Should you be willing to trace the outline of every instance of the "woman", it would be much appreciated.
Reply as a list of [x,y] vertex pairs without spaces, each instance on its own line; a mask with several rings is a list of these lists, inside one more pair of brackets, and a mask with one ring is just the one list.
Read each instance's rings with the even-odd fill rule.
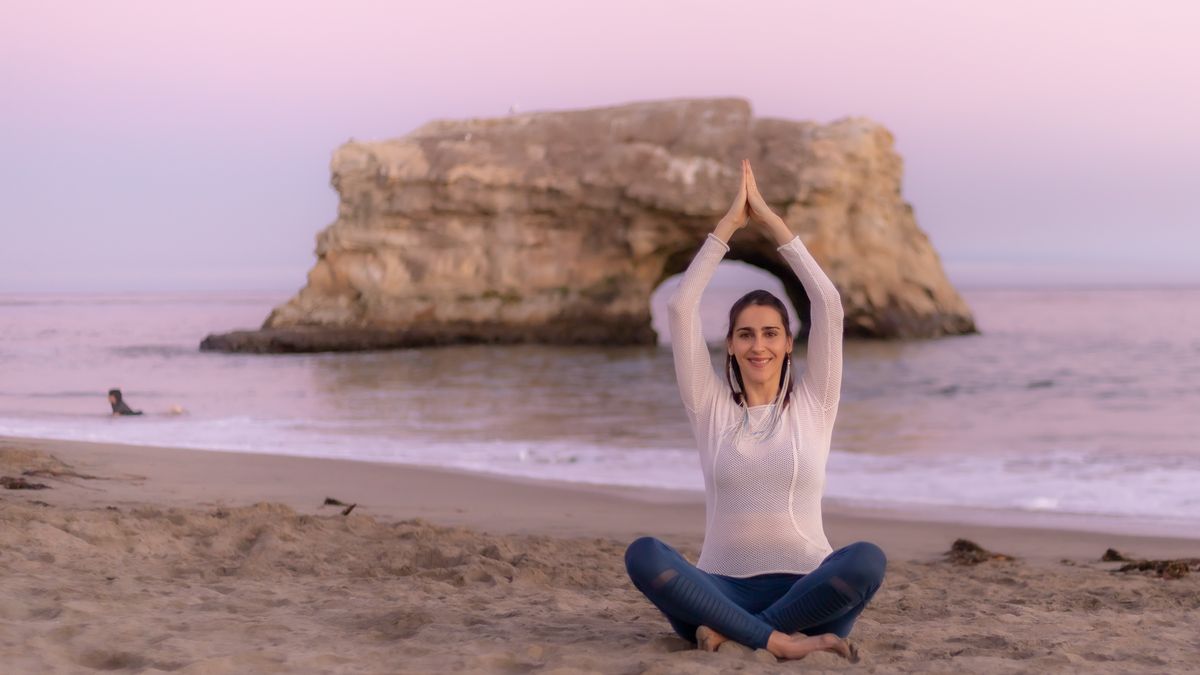
[[[696,567],[659,540],[645,536],[629,545],[625,565],[635,586],[664,613],[677,634],[711,652],[726,640],[768,650],[778,658],[801,658],[814,651],[827,650],[855,660],[856,654],[844,639],[882,582],[887,559],[876,545],[860,542],[833,552],[822,529],[821,504],[826,461],[840,394],[842,325],[843,313],[839,294],[800,241],[762,199],[748,161],[743,161],[741,185],[732,206],[695,256],[669,306],[676,375],[687,414],[699,446],[706,491],[705,541]],[[727,241],[753,217],[765,227],[809,295],[812,320],[804,374],[796,378],[792,364],[793,340],[784,304],[767,291],[754,291],[739,299],[730,310],[725,377],[715,375],[698,317],[701,294],[728,248]]]

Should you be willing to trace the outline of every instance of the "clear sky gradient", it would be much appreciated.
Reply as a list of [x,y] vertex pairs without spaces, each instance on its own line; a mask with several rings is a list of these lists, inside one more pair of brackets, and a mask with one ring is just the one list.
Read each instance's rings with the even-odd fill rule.
[[505,115],[514,104],[524,111],[601,106],[648,99],[738,96],[751,100],[758,115],[826,121],[849,115],[867,115],[892,129],[906,164],[904,194],[942,257],[952,280],[963,285],[1200,283],[1200,3],[1083,1],[919,2],[482,1],[478,2],[74,2],[6,0],[0,17],[0,291],[298,289],[313,261],[313,236],[335,217],[336,198],[327,179],[330,153],[347,138],[380,139],[402,135],[430,119]]

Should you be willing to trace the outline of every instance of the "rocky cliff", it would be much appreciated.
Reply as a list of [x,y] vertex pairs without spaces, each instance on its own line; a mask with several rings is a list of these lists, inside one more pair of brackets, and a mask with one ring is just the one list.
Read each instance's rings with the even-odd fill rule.
[[[754,117],[746,100],[722,99],[641,103],[605,109],[513,115],[505,118],[433,122],[398,140],[346,143],[335,152],[331,167],[333,185],[340,197],[337,219],[317,236],[316,262],[299,294],[272,312],[261,330],[209,336],[201,348],[240,351],[313,351],[382,348],[470,342],[653,343],[649,296],[661,281],[682,271],[732,199],[742,156],[752,160],[764,196],[798,234],[841,291],[849,337],[914,338],[974,332],[970,310],[945,277],[937,255],[901,195],[902,163],[887,129],[866,119],[845,119],[826,124]],[[745,261],[780,277],[801,317],[807,314],[807,296],[767,239],[746,231],[735,236],[728,259]]]

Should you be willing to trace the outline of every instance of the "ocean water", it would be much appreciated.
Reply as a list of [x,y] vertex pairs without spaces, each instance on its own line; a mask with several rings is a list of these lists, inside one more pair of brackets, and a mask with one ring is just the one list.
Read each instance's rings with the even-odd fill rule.
[[[690,433],[675,387],[670,347],[475,346],[371,353],[261,356],[201,353],[196,346],[207,333],[256,326],[287,294],[0,294],[0,434],[424,464],[546,479],[701,491],[702,481]],[[1031,522],[1048,514],[1090,519],[1102,529],[1131,530],[1130,523],[1154,523],[1160,533],[1200,536],[1200,289],[976,290],[964,292],[983,334],[907,343],[848,342],[845,351],[843,395],[828,468],[827,504],[954,513],[971,509]],[[707,293],[703,314],[710,339],[720,341],[727,305],[743,290],[717,285]],[[147,412],[142,418],[111,418],[105,395],[112,386],[122,388],[130,404]],[[668,288],[656,293],[656,324],[665,337],[661,307]],[[187,409],[183,416],[166,414],[173,404]]]

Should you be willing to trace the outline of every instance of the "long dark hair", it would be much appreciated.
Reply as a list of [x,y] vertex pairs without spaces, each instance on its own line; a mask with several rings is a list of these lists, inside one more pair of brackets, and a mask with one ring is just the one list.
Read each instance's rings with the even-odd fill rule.
[[[791,339],[792,333],[786,307],[780,299],[768,291],[759,289],[745,294],[730,307],[727,337],[727,343],[732,341],[736,320],[743,310],[751,306],[763,306],[773,308],[779,313],[786,337]],[[739,406],[743,404],[745,387],[740,368],[735,357],[727,352],[726,376],[734,400]],[[792,359],[789,353],[781,370],[779,386],[782,387],[788,372],[792,367]],[[784,392],[783,407],[787,408],[797,378],[793,375],[790,379],[788,390]]]

